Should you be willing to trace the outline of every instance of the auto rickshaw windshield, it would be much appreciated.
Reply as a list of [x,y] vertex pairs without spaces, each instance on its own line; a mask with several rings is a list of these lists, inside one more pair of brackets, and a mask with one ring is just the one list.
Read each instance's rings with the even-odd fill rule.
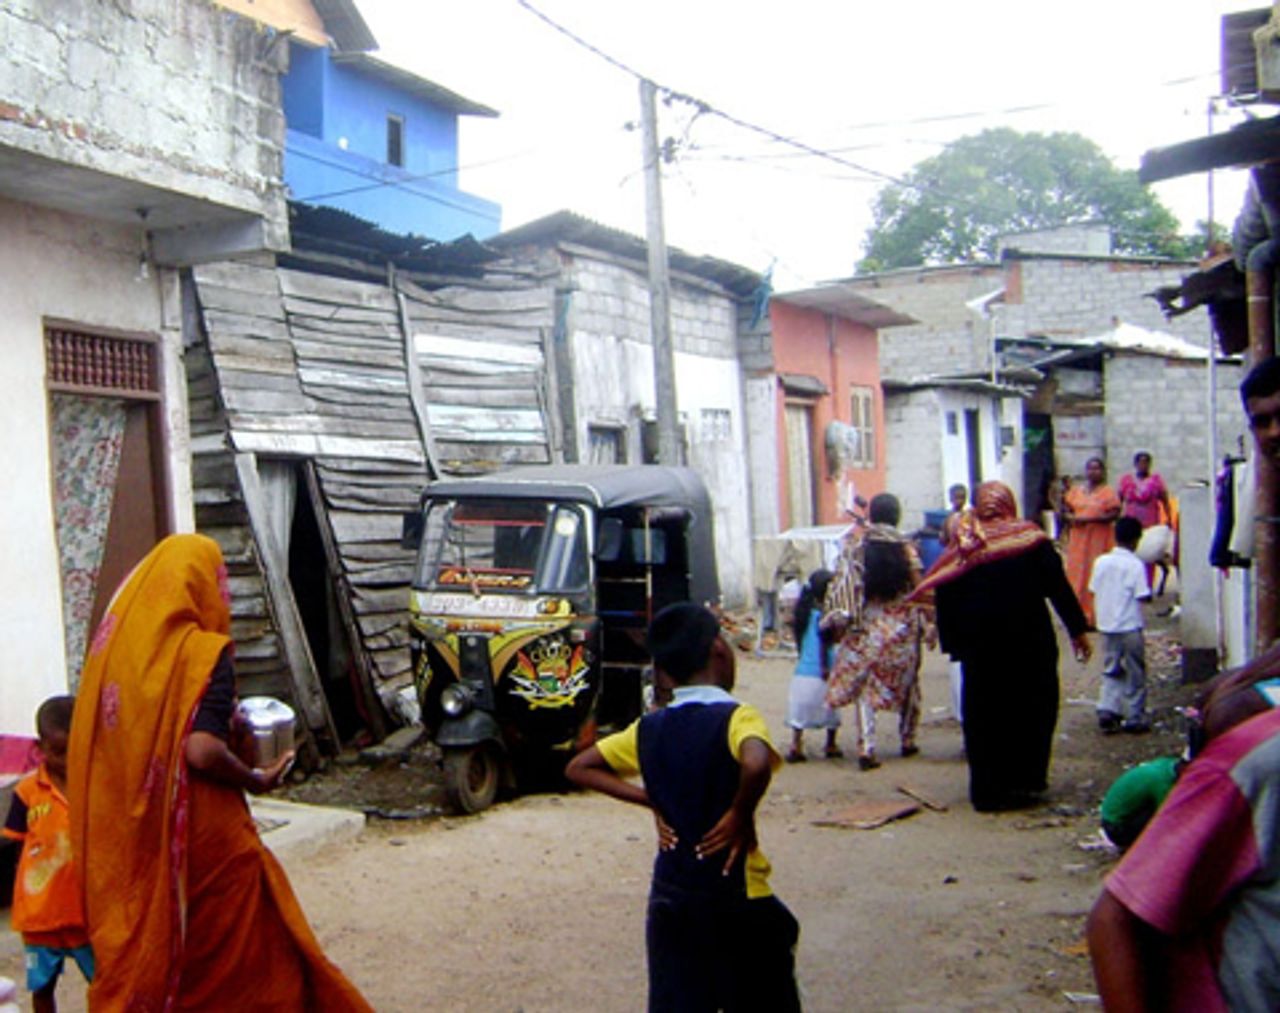
[[551,504],[541,501],[480,499],[431,502],[428,509],[415,583],[420,588],[467,589],[475,593],[564,593],[585,588],[589,574],[584,518],[578,507],[568,504]]

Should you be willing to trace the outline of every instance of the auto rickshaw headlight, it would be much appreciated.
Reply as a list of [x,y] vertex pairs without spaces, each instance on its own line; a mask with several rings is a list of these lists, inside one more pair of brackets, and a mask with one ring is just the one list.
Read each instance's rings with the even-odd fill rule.
[[444,688],[441,693],[440,700],[440,706],[445,715],[452,718],[460,717],[471,707],[472,699],[469,690],[461,684],[455,683]]

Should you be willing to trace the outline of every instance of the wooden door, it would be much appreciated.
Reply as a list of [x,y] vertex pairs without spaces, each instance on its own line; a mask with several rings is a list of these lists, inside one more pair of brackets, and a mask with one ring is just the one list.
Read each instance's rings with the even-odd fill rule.
[[788,403],[785,407],[786,461],[787,468],[786,487],[789,527],[812,526],[815,515],[814,476],[812,448],[812,407],[806,404]]
[[126,417],[119,466],[89,629],[95,629],[116,589],[133,568],[170,530],[164,506],[165,487],[156,406],[146,402],[128,402],[125,407]]

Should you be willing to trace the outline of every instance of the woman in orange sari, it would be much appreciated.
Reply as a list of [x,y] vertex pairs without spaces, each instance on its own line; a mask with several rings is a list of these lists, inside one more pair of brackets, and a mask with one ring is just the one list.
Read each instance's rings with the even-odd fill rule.
[[283,779],[289,756],[265,769],[251,769],[228,745],[235,696],[226,572],[217,543],[201,535],[173,535],[161,542],[134,570],[114,598],[92,642],[82,678],[69,749],[68,780],[73,850],[81,877],[88,929],[98,968],[88,996],[91,1009],[169,1010],[180,1009],[365,1011],[371,1007],[320,950],[279,864],[258,838],[243,792],[269,791]]
[[1114,522],[1120,516],[1122,505],[1118,496],[1105,482],[1105,468],[1102,459],[1093,456],[1085,464],[1086,485],[1072,485],[1064,494],[1063,511],[1068,528],[1066,551],[1066,570],[1068,579],[1081,605],[1090,626],[1094,625],[1093,597],[1088,585],[1094,560],[1114,548]]

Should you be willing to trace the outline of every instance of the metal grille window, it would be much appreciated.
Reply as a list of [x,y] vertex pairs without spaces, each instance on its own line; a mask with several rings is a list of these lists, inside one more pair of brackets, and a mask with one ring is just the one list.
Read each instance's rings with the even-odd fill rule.
[[874,390],[870,387],[854,386],[851,390],[851,424],[857,434],[854,451],[852,465],[860,468],[873,468],[875,464]]
[[159,400],[159,375],[156,340],[150,336],[96,333],[60,324],[47,324],[45,330],[46,360],[49,389],[54,391],[117,396],[146,400]]
[[731,413],[728,409],[704,408],[701,412],[701,440],[710,442],[728,441],[732,439],[732,422]]

